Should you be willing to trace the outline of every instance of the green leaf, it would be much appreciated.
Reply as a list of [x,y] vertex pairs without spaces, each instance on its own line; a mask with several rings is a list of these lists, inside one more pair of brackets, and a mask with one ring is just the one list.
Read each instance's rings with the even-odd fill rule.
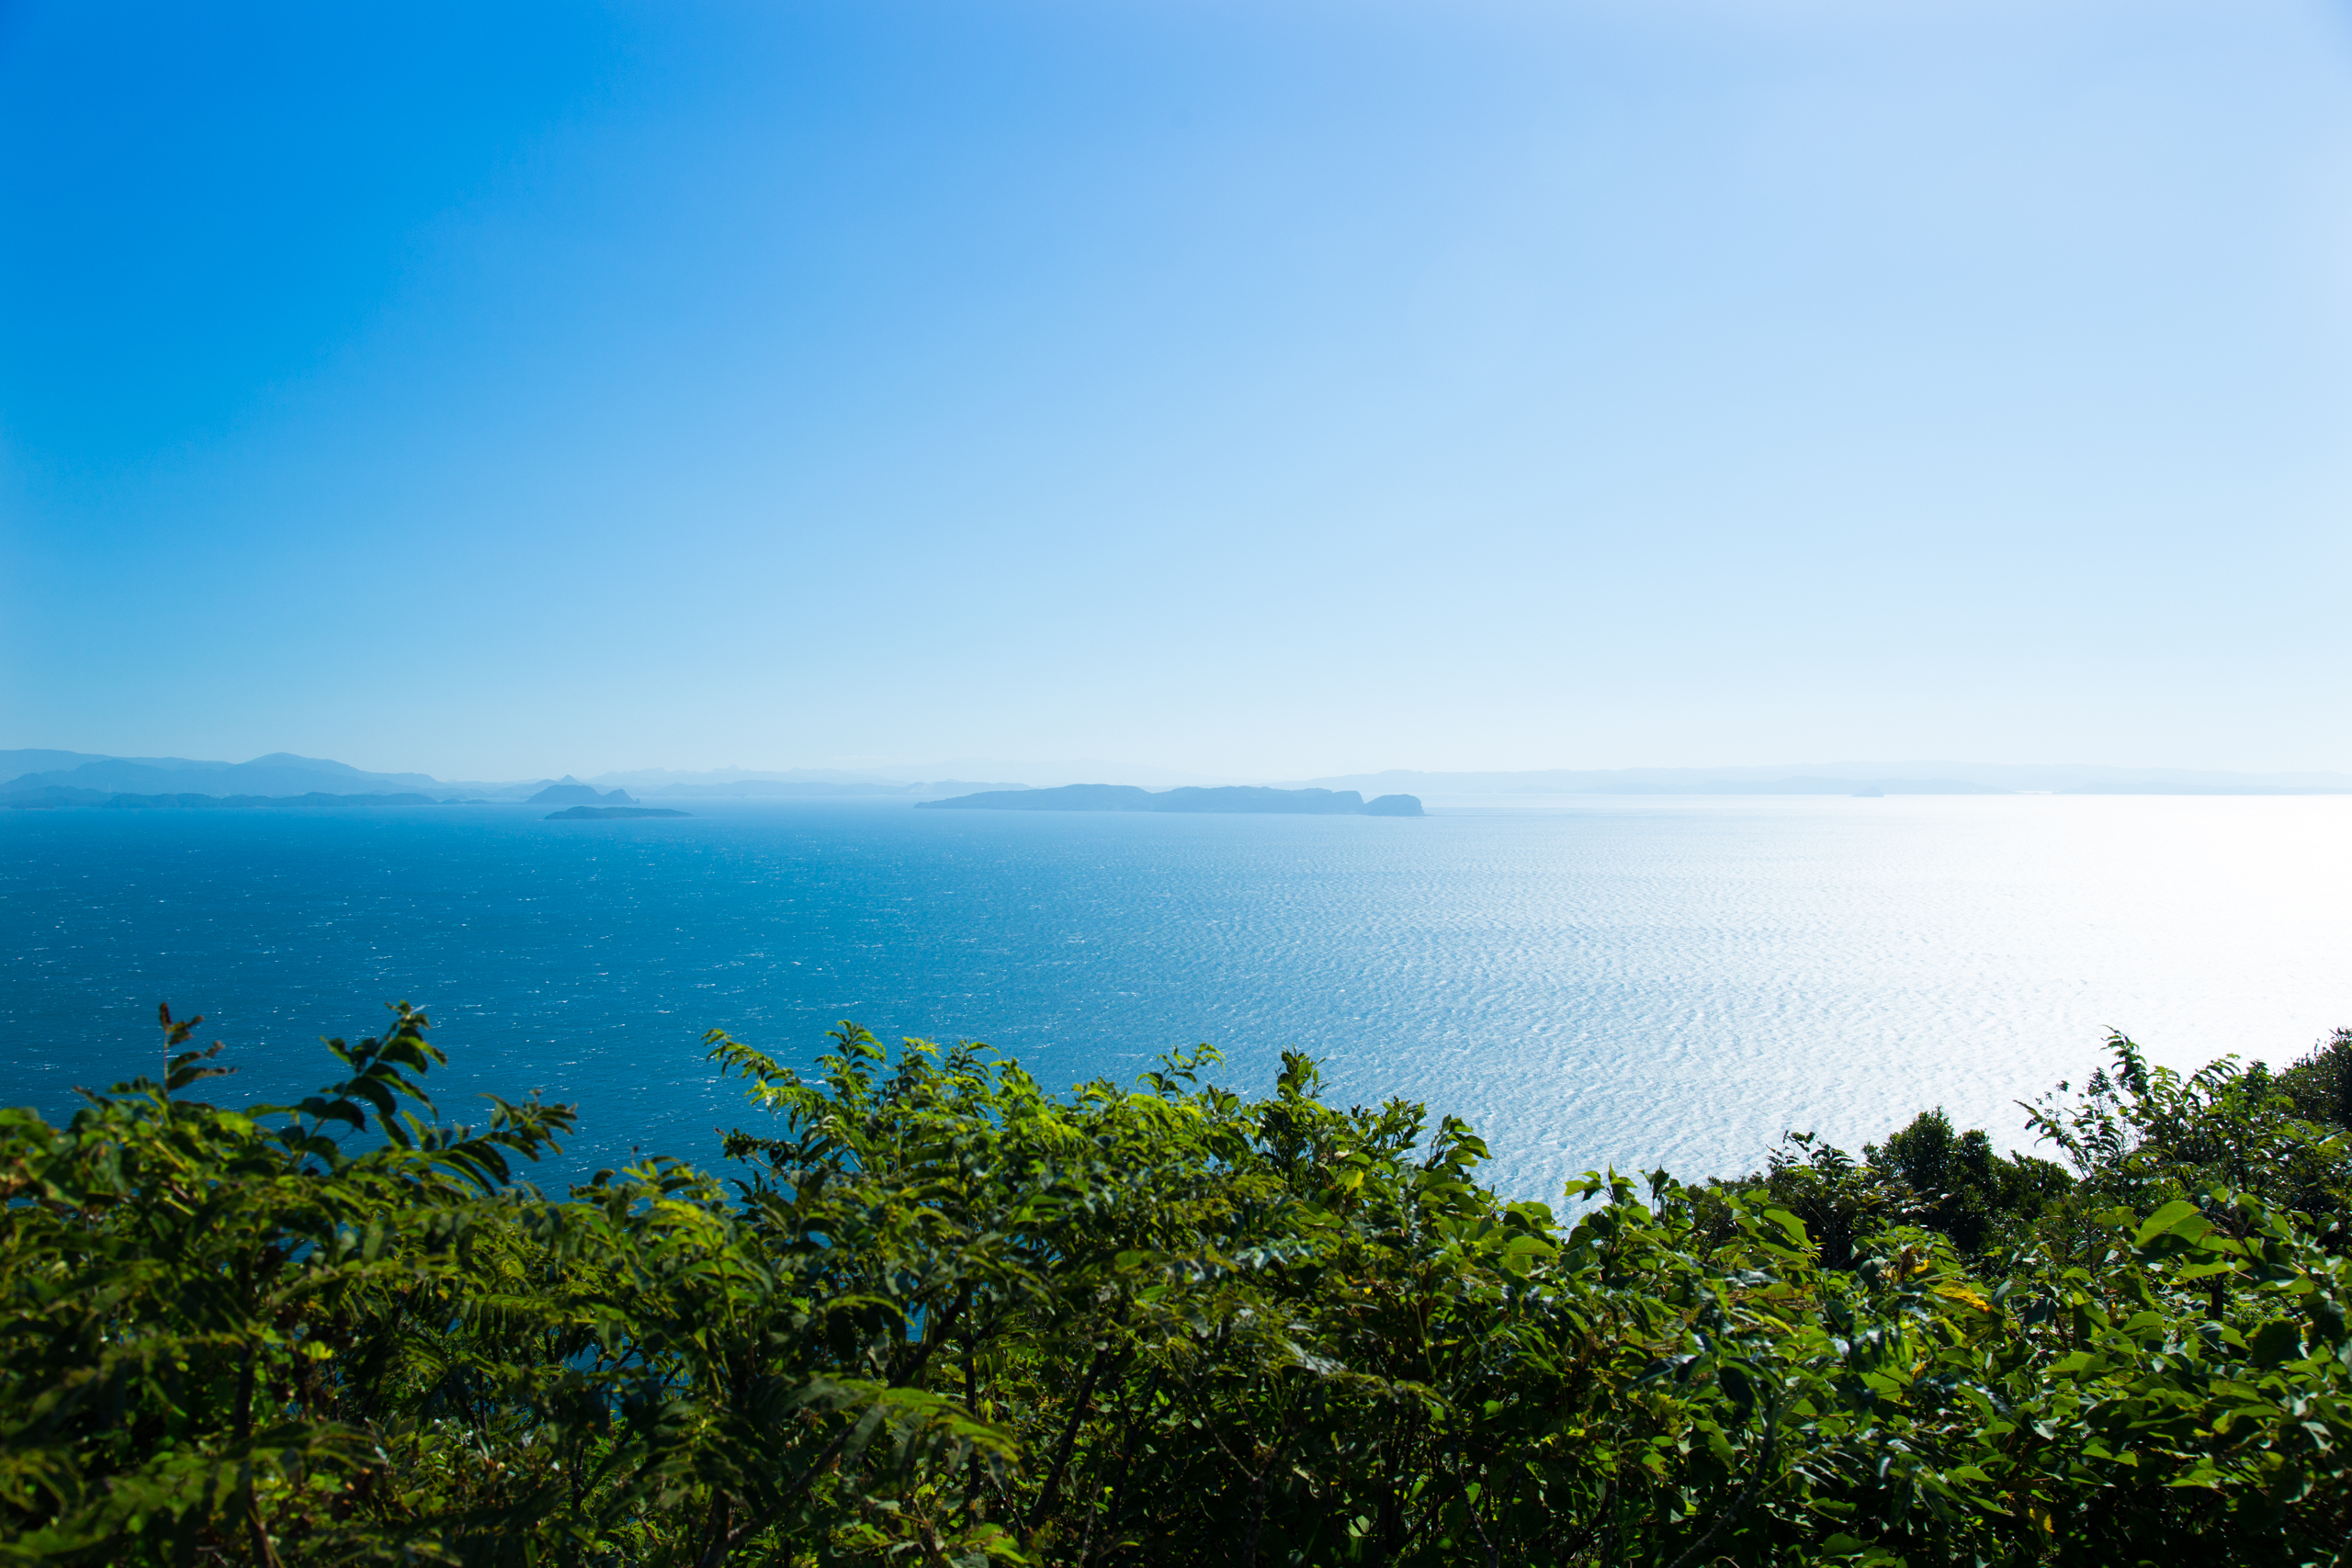
[[2177,1199],[2165,1203],[2139,1226],[2135,1235],[2135,1245],[2144,1248],[2159,1237],[2177,1234],[2193,1241],[2212,1229],[2211,1222],[2205,1220],[2196,1205],[2186,1201]]

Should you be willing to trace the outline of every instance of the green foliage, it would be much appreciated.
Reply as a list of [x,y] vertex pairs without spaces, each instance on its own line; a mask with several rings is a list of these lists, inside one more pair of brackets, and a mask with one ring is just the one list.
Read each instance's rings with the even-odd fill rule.
[[2352,1028],[2338,1029],[2278,1076],[2278,1086],[2300,1115],[2311,1121],[2344,1126],[2352,1125]]
[[2352,1172],[2342,1125],[2312,1121],[2260,1062],[2244,1068],[2226,1057],[2189,1076],[2151,1065],[2134,1043],[2118,1034],[2109,1040],[2116,1070],[2096,1072],[2079,1100],[2067,1101],[2054,1095],[2029,1107],[2029,1126],[2067,1156],[2086,1196],[2147,1209],[2211,1190],[2256,1195],[2268,1204],[2299,1212],[2309,1223],[2333,1223],[2352,1193]]
[[1910,1222],[1946,1235],[1964,1256],[1975,1258],[2017,1237],[2065,1195],[2072,1184],[2063,1168],[2030,1156],[1997,1156],[1988,1135],[1980,1129],[1957,1134],[1941,1108],[1924,1112],[1881,1145],[1866,1145],[1865,1157],[1872,1171],[1901,1184],[1900,1206]]
[[1411,1105],[1329,1106],[1313,1062],[1289,1055],[1268,1097],[1250,1100],[1208,1082],[1214,1052],[1171,1057],[1131,1089],[1096,1081],[1057,1097],[983,1047],[910,1042],[894,1058],[852,1024],[806,1077],[719,1033],[711,1055],[746,1083],[753,1120],[726,1140],[726,1179],[658,1158],[547,1198],[515,1176],[571,1126],[563,1108],[498,1102],[479,1132],[439,1122],[423,1084],[442,1058],[405,1006],[380,1039],[329,1043],[345,1076],[300,1105],[228,1111],[186,1095],[219,1070],[166,1013],[166,1073],[94,1095],[66,1127],[0,1111],[0,1560],[75,1563],[840,1564],[1879,1563],[2340,1562],[2352,1519],[2344,1450],[2352,1438],[2352,1271],[2337,1246],[2348,1162],[2340,1128],[2309,1112],[2319,1070],[2164,1072],[2119,1037],[2114,1071],[2030,1110],[2067,1165],[2007,1156],[1931,1111],[1856,1157],[1800,1136],[1751,1179],[1695,1185],[1596,1172],[1570,1187],[1568,1213],[1502,1199],[1476,1180],[1487,1149],[1466,1125]]

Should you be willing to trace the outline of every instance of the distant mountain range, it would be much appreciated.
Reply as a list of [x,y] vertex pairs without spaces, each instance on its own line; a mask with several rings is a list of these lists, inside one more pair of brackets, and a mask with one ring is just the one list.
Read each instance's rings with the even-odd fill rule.
[[584,808],[594,808],[600,806],[628,807],[636,805],[635,799],[621,788],[603,793],[590,785],[571,781],[568,775],[565,781],[548,785],[528,797],[526,804],[536,805],[543,804],[573,806]]
[[372,773],[336,761],[277,753],[236,764],[173,758],[120,758],[51,751],[0,751],[0,790],[11,795],[46,788],[147,794],[195,793],[274,796],[307,794],[422,793],[437,796],[476,786],[447,784],[423,773]]
[[[276,753],[236,763],[164,757],[119,757],[51,750],[0,750],[0,806],[381,804],[491,802],[616,805],[632,799],[869,799],[919,802],[1068,784],[1072,768],[1097,768],[1124,786],[1228,783],[1158,770],[1091,762],[1040,764],[1028,782],[974,782],[955,777],[910,778],[909,769],[674,772],[656,770],[525,781],[443,781],[420,773],[372,773],[330,760]],[[2014,765],[1928,761],[1815,763],[1769,767],[1476,772],[1391,771],[1288,782],[1272,787],[1424,796],[1523,795],[1966,795],[2018,792],[2142,795],[2281,795],[2352,793],[2352,773],[2253,773],[2076,764]],[[1012,772],[1022,764],[988,762],[990,771]]]
[[955,780],[907,782],[821,773],[781,777],[726,769],[716,773],[679,774],[658,770],[583,781],[571,777],[499,782],[442,781],[420,773],[369,773],[330,760],[276,753],[239,763],[175,758],[126,758],[51,750],[0,750],[0,807],[266,805],[512,803],[616,806],[635,801],[624,784],[635,784],[646,796],[699,798],[871,798],[918,801],[981,792],[1024,789],[1023,783]]

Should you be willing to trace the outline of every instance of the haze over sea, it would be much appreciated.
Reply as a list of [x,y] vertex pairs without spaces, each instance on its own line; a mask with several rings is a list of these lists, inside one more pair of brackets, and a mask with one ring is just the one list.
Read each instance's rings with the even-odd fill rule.
[[2016,1145],[2021,1099],[2090,1070],[2112,1025],[2178,1066],[2232,1051],[2283,1064],[2352,1014],[2352,797],[1645,797],[1433,801],[1428,819],[910,811],[899,806],[707,804],[685,820],[545,822],[542,808],[496,807],[210,812],[67,811],[0,814],[2,1101],[68,1111],[73,1089],[153,1067],[155,1003],[202,1013],[243,1073],[218,1097],[234,1104],[310,1089],[330,1075],[316,1035],[372,1032],[394,997],[425,1007],[452,1058],[441,1100],[460,1116],[481,1089],[578,1101],[584,1125],[556,1180],[643,1150],[708,1158],[715,1128],[745,1121],[738,1092],[702,1060],[701,1032],[716,1025],[803,1065],[842,1017],[882,1034],[989,1040],[1056,1088],[1098,1075],[1129,1080],[1161,1052],[1205,1040],[1226,1054],[1216,1079],[1260,1093],[1286,1047],[1324,1056],[1339,1102],[1406,1095],[1467,1117],[1490,1142],[1507,1191],[1553,1197],[1566,1176],[1608,1163],[1702,1175],[1754,1168],[1783,1130],[1814,1130],[1852,1147],[1935,1103]]

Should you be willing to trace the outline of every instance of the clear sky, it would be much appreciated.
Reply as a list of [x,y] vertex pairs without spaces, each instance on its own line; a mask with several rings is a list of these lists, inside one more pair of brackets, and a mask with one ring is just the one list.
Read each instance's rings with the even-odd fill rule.
[[1624,4],[1247,0],[275,5],[0,0],[0,745],[236,758],[277,749],[455,777],[974,757],[1110,756],[1227,775],[1937,756],[2266,769],[2352,766],[2352,12],[2287,0],[1624,0]]

